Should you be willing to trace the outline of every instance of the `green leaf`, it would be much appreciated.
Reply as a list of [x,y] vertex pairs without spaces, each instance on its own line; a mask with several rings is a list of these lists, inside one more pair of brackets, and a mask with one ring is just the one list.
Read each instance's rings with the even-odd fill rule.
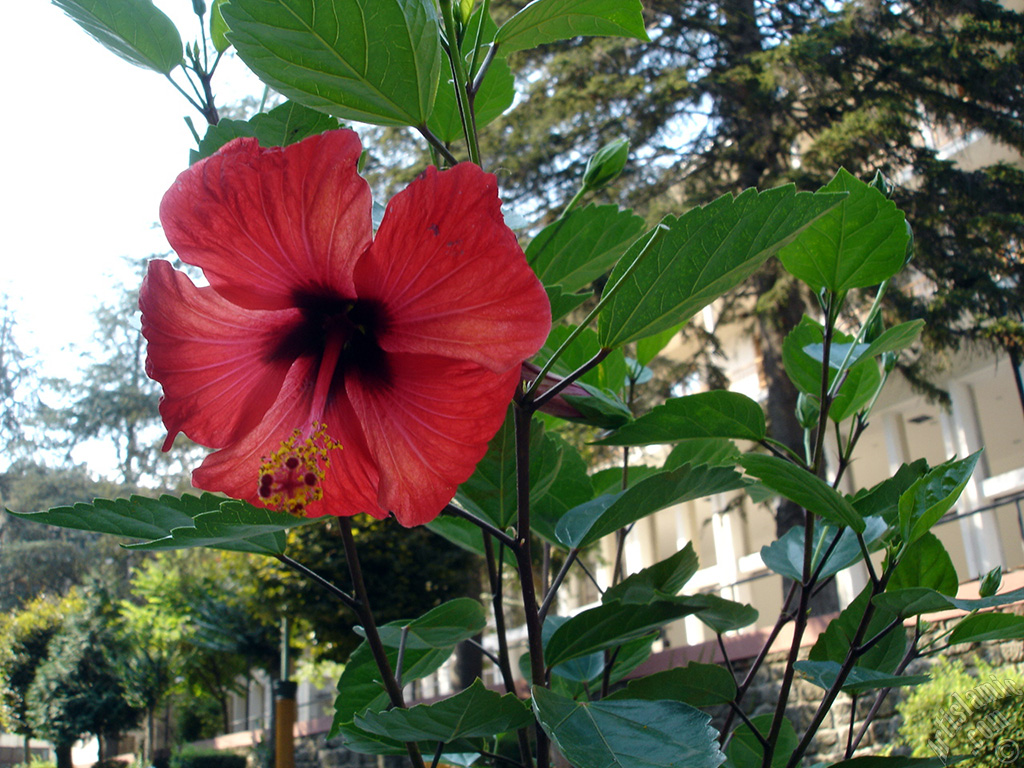
[[[833,550],[819,572],[819,579],[825,579],[861,560],[862,554],[855,532],[847,527],[839,528],[827,525],[815,527],[815,539],[812,556],[812,570],[818,569],[822,559],[830,546]],[[802,581],[805,528],[801,526],[794,526],[773,543],[761,548],[761,558],[765,565],[776,573],[797,581]],[[882,518],[873,516],[865,519],[865,529],[863,537],[870,551],[888,533],[889,528]],[[832,546],[834,539],[839,534],[839,541]]]
[[1012,614],[987,613],[969,616],[960,621],[952,631],[948,639],[950,644],[971,643],[1024,638],[1024,617]]
[[224,119],[214,126],[209,127],[198,148],[190,151],[190,164],[213,154],[230,141],[239,137],[255,137],[262,147],[284,146],[337,127],[339,122],[329,116],[293,102],[286,102],[266,113],[259,113],[247,121]]
[[615,429],[632,420],[632,413],[627,405],[611,390],[597,388],[585,383],[579,383],[588,392],[588,396],[563,395],[566,401],[581,413],[581,417],[572,420],[607,429]]
[[837,526],[848,526],[858,533],[864,533],[865,521],[842,495],[814,474],[780,457],[760,454],[745,454],[739,461],[747,473],[759,479],[765,485],[786,498]]
[[218,53],[222,53],[226,51],[231,47],[231,43],[227,38],[228,27],[223,17],[222,11],[222,7],[227,0],[214,0],[211,8],[210,19],[210,36],[215,49]]
[[605,700],[629,699],[666,700],[678,701],[697,707],[711,706],[728,703],[736,696],[737,690],[735,681],[728,669],[721,665],[691,662],[684,667],[678,667],[630,681],[626,688],[611,694]]
[[480,603],[470,598],[457,598],[437,606],[418,618],[408,622],[393,622],[378,629],[383,645],[398,648],[403,643],[403,633],[406,637],[404,641],[406,649],[435,649],[452,648],[458,643],[473,637],[480,633],[486,626],[486,617]]
[[[867,668],[854,666],[850,671],[841,690],[852,695],[877,689],[919,685],[926,682],[930,679],[928,675],[891,675]],[[794,667],[804,679],[823,689],[830,689],[837,679],[842,665],[833,661],[805,661],[797,661]]]
[[653,238],[646,236],[634,243],[612,272],[605,291],[615,291],[599,318],[599,335],[603,347],[614,347],[655,334],[688,320],[704,307],[748,278],[759,266],[808,225],[839,202],[842,195],[796,193],[791,185],[762,192],[750,189],[735,197],[726,195],[705,206],[692,209],[680,218],[669,216],[660,225],[663,229],[647,249]]
[[531,528],[534,533],[555,546],[562,547],[555,533],[558,522],[569,510],[592,499],[594,494],[592,483],[587,473],[587,465],[576,448],[556,434],[548,432],[544,436],[546,441],[552,442],[559,457],[559,465],[558,472],[548,491],[531,505]]
[[[584,691],[581,684],[593,682],[603,675],[606,663],[605,653],[599,651],[571,659],[555,666],[551,670],[551,675],[572,685],[561,685],[562,692],[574,696]],[[658,638],[658,631],[652,631],[615,646],[614,660],[609,676],[609,682],[614,683],[621,679],[650,656],[652,643]],[[547,615],[542,628],[542,642],[545,647],[555,631],[571,618],[569,617]],[[526,652],[519,658],[519,667],[524,679],[532,683],[532,671],[530,653]]]
[[488,736],[524,727],[533,720],[529,709],[513,694],[502,695],[486,688],[481,679],[476,679],[470,687],[437,703],[416,705],[408,709],[394,709],[383,712],[368,712],[355,718],[355,724],[365,731],[406,742],[426,740],[450,743],[458,739]]
[[[468,509],[501,529],[506,528],[516,518],[517,506],[515,430],[511,406],[504,423],[489,443],[487,452],[476,468],[472,476],[459,487],[457,498]],[[543,425],[539,420],[533,420],[530,438],[530,477],[531,499],[541,498],[557,476],[559,469],[559,457],[556,445],[545,441]]]
[[606,768],[717,768],[724,758],[717,745],[717,733],[710,725],[710,716],[678,701],[621,700],[593,702],[578,702],[560,696],[536,685],[533,689],[533,705],[537,720],[572,765]]
[[548,225],[530,242],[525,251],[528,262],[544,285],[557,285],[567,292],[574,292],[586,287],[613,267],[627,248],[644,230],[644,220],[629,210],[621,210],[616,205],[588,206],[578,209]]
[[736,465],[741,455],[737,447],[729,440],[721,438],[704,438],[702,439],[690,439],[679,442],[670,453],[662,467],[666,470],[670,470],[686,464],[707,464],[713,466]]
[[645,337],[637,341],[636,353],[638,363],[645,366],[649,364],[675,337],[677,333],[682,329],[683,324],[679,324],[651,336]]
[[149,0],[53,0],[53,4],[60,8],[96,40],[117,55],[133,64],[167,75],[182,63],[183,51],[180,35],[172,21]]
[[825,289],[837,294],[856,288],[876,285],[899,271],[903,266],[909,237],[903,213],[878,190],[857,179],[844,169],[840,170],[821,192],[849,192],[848,197],[838,206],[816,222],[778,254],[787,271],[818,291]]
[[[562,352],[550,370],[557,375],[566,376],[585,364],[602,350],[595,333],[591,328],[583,328]],[[620,348],[609,353],[601,363],[578,379],[579,383],[616,392],[623,388],[627,374],[627,366],[623,352]],[[571,325],[560,325],[552,328],[547,340],[537,356],[537,360],[548,360],[578,327]]]
[[[805,316],[801,321],[787,336],[783,343],[783,364],[788,376],[800,391],[817,398],[821,395],[823,325]],[[877,363],[873,358],[867,357],[847,369],[846,378],[835,397],[828,416],[837,423],[857,412],[870,401],[883,381]],[[833,344],[849,346],[854,337],[837,331],[834,335]],[[833,383],[840,372],[837,367],[829,367],[829,385]],[[839,354],[830,354],[830,358],[837,366],[844,360]],[[817,351],[817,360],[808,350]]]
[[[481,556],[485,556],[485,550],[483,540],[483,534],[480,527],[465,519],[442,514],[426,525],[429,530],[456,545],[468,551]],[[506,548],[504,556],[505,563],[511,567],[515,567],[515,561],[514,554]]]
[[412,126],[425,124],[433,109],[441,62],[439,27],[434,4],[417,0],[233,0],[222,7],[229,28],[228,39],[233,43],[241,59],[268,85],[301,104],[340,118],[381,125]]
[[961,599],[944,595],[933,589],[921,587],[888,591],[874,598],[872,602],[885,610],[903,617],[942,611],[954,608],[967,612],[1005,606],[1024,600],[1024,588],[989,597],[977,599]]
[[688,543],[685,547],[671,556],[628,577],[618,584],[606,590],[602,598],[602,604],[618,601],[628,604],[647,604],[663,599],[665,595],[671,596],[677,594],[691,577],[697,572],[699,565],[692,543]]
[[696,617],[717,634],[722,634],[749,626],[756,622],[759,614],[757,610],[750,605],[729,600],[713,594],[698,594],[678,598],[674,601],[697,609]]
[[142,543],[130,544],[127,548],[154,550],[188,548],[200,546],[260,554],[280,554],[284,552],[286,530],[315,521],[256,507],[247,503],[209,494],[198,497],[188,495],[178,498],[166,495],[157,500],[134,496],[128,499],[106,500],[98,499],[90,504],[81,503],[70,507],[55,508],[45,512],[22,514],[9,512],[18,517],[56,526],[148,540]]
[[865,352],[865,356],[875,357],[881,354],[889,352],[898,352],[912,345],[918,338],[924,326],[924,320],[914,320],[902,323],[886,330],[870,344]]
[[725,390],[716,390],[675,398],[671,398],[634,421],[625,425],[609,436],[597,442],[598,445],[645,445],[697,438],[726,438],[759,441],[765,438],[766,431],[764,414],[759,404],[745,395]]
[[944,546],[934,534],[926,533],[907,548],[896,567],[886,587],[887,590],[923,587],[933,589],[943,594],[955,597],[959,586],[959,580],[953,563]]
[[625,36],[645,41],[649,40],[644,26],[641,3],[637,0],[535,0],[508,20],[499,30],[495,40],[502,54],[533,48],[546,43],[582,36]]
[[545,648],[545,664],[550,668],[571,660],[628,642],[659,628],[665,624],[695,613],[700,607],[663,601],[647,605],[636,605],[614,602],[586,610],[569,618],[555,630]]
[[[367,710],[380,711],[389,706],[390,701],[381,681],[379,671],[368,643],[364,641],[352,653],[339,680],[338,687],[339,694],[335,702],[335,715],[331,731],[331,737],[337,734],[341,726],[352,724],[356,715],[364,714]],[[402,681],[406,684],[430,675],[444,664],[453,652],[453,647],[437,649],[429,648],[407,649],[403,658]],[[397,666],[398,648],[385,648],[392,670]],[[396,625],[400,628],[402,622],[395,622],[381,626],[381,631]]]
[[716,467],[684,465],[676,469],[647,477],[627,490],[611,496],[603,496],[569,511],[558,524],[555,533],[561,542],[572,549],[584,547],[625,526],[670,505],[739,488],[743,485],[742,477],[729,467]]
[[[726,749],[726,754],[731,768],[760,768],[763,764],[764,750],[761,742],[748,724],[741,724],[736,729]],[[784,719],[775,746],[771,762],[772,768],[784,768],[798,745],[799,740],[794,727],[788,719]],[[767,737],[772,725],[773,714],[762,714],[750,718],[751,723],[763,737]]]
[[913,483],[899,498],[899,517],[900,527],[905,543],[909,545],[925,534],[953,507],[969,480],[980,456],[980,450],[959,461],[952,459],[936,467]]
[[[810,661],[831,661],[843,664],[851,648],[859,626],[864,617],[873,586],[869,583],[847,608],[831,621],[809,652],[808,657]],[[906,652],[907,644],[906,629],[898,626],[858,658],[857,666],[879,671],[888,674],[894,672]],[[876,599],[875,608],[861,641],[866,642],[874,638],[897,618],[896,614],[880,606]]]
[[883,382],[882,375],[876,362],[870,358],[848,369],[847,376],[833,402],[829,412],[829,417],[834,423],[839,423],[853,416],[871,402],[881,387]]
[[374,755],[391,755],[395,756],[408,755],[406,744],[391,739],[370,734],[356,727],[352,724],[336,724],[331,731],[331,738],[341,737],[345,748],[356,753]]
[[568,292],[556,285],[545,286],[551,306],[552,322],[556,323],[585,302],[592,296],[593,292],[576,293]]
[[245,502],[232,500],[222,503],[217,510],[195,516],[192,526],[174,528],[168,536],[152,541],[126,545],[128,549],[156,551],[200,547],[206,547],[259,554],[272,555],[284,554],[287,542],[286,533],[289,529],[310,523],[314,520],[256,507]]
[[910,464],[902,464],[894,476],[883,481],[870,488],[863,489],[849,499],[856,510],[864,517],[875,515],[881,516],[890,526],[897,526],[899,497],[918,479],[929,471],[928,463],[922,458]]
[[20,513],[7,509],[7,513],[23,519],[54,526],[147,540],[161,538],[168,535],[175,528],[192,525],[193,519],[200,514],[218,509],[227,500],[223,497],[205,493],[198,497],[186,495],[179,498],[167,495],[154,499],[134,495],[126,499],[97,499],[90,503],[79,503],[72,506],[53,508],[47,511],[30,513]]

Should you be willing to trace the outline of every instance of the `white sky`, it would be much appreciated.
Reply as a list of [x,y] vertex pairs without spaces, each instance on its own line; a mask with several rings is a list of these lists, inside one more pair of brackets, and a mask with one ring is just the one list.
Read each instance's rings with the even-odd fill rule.
[[[5,75],[5,108],[0,130],[3,152],[1,293],[8,295],[18,318],[17,338],[23,351],[36,354],[45,374],[73,378],[83,349],[90,341],[94,325],[91,313],[98,302],[113,299],[116,283],[134,279],[121,259],[165,252],[169,248],[156,224],[160,197],[186,165],[194,141],[182,117],[190,115],[201,134],[206,123],[162,75],[130,65],[92,39],[59,9],[42,0],[21,0],[5,4],[5,19],[0,32],[0,69]],[[242,64],[226,60],[217,73],[230,77],[217,89],[219,106],[261,89],[257,80],[244,78]],[[173,16],[187,43],[197,26],[190,0],[158,0],[157,5]]]

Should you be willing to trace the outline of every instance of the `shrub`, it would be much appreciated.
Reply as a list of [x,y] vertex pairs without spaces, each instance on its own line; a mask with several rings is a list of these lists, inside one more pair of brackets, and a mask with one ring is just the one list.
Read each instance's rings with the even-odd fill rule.
[[976,677],[967,671],[962,661],[942,658],[931,670],[932,680],[915,688],[897,708],[902,720],[899,730],[901,741],[912,748],[914,757],[938,757],[942,759],[956,755],[969,755],[972,759],[962,764],[977,768],[1024,768],[1024,674],[1014,666],[995,667],[978,661]]
[[246,768],[247,761],[245,757],[231,752],[223,751],[186,748],[171,758],[171,768]]

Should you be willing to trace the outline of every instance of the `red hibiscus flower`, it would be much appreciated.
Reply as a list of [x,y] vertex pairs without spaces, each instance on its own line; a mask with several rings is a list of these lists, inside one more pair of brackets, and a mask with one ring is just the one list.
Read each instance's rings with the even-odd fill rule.
[[355,133],[340,129],[282,148],[261,149],[254,139],[240,138],[181,174],[163,199],[160,214],[169,241],[183,262],[202,268],[210,286],[199,287],[165,261],[152,261],[140,295],[149,375],[164,386],[160,411],[169,433],[165,448],[179,431],[214,450],[192,474],[195,486],[304,515],[394,514],[406,527],[431,521],[472,473],[503,418],[520,379],[521,363],[541,347],[551,326],[548,300],[502,217],[494,178],[468,162],[442,172],[431,168],[391,200],[375,238],[371,228],[371,193],[355,168],[362,148]]

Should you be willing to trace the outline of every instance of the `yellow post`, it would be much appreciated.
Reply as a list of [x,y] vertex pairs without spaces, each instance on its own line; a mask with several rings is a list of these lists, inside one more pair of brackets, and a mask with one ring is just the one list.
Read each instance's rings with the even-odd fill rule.
[[275,703],[276,717],[275,740],[275,768],[295,768],[294,743],[294,727],[297,717],[297,704],[296,700],[297,684],[289,680],[280,680],[275,683]]

